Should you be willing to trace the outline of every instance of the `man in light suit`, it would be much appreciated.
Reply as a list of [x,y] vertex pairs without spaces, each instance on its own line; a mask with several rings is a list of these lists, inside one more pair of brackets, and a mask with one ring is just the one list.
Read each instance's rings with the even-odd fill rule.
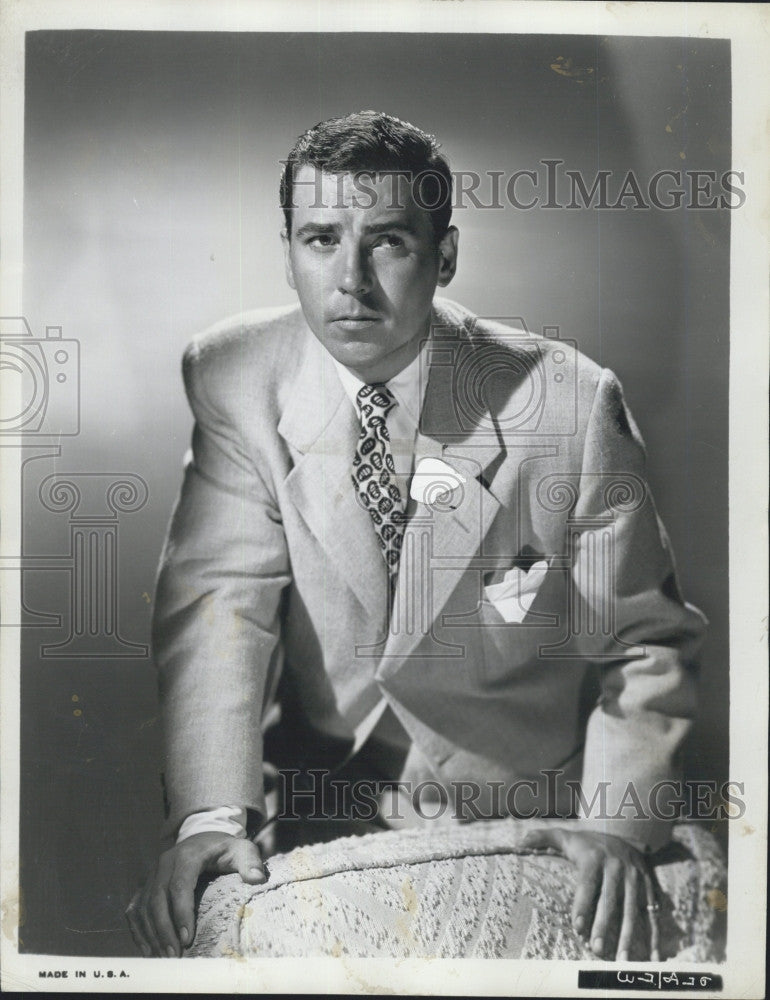
[[[512,813],[560,819],[529,837],[532,849],[556,848],[579,869],[572,921],[598,955],[625,957],[655,919],[654,887],[646,858],[669,838],[660,792],[678,775],[677,756],[694,714],[693,661],[703,630],[703,616],[682,600],[667,540],[645,481],[643,446],[616,379],[560,340],[547,340],[476,316],[435,294],[456,272],[459,233],[451,224],[451,174],[432,137],[386,114],[365,112],[321,123],[299,139],[288,160],[282,182],[286,274],[301,307],[257,312],[197,337],[184,356],[185,385],[196,420],[192,450],[162,559],[155,604],[154,647],[159,673],[165,744],[166,834],[175,840],[127,911],[135,939],[145,954],[178,955],[194,934],[193,890],[202,872],[239,872],[246,881],[263,881],[262,858],[251,836],[266,821],[265,758],[294,769],[323,768],[350,776],[363,759],[389,779],[438,790],[471,817]],[[548,784],[555,773],[583,788],[577,816],[565,785]],[[603,806],[598,819],[589,806],[599,791]]]

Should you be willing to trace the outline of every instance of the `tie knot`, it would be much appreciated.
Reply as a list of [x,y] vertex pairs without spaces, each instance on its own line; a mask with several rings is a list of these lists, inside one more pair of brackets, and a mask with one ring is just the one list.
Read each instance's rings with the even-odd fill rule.
[[357,404],[362,421],[367,422],[373,417],[385,417],[396,404],[394,396],[385,384],[380,384],[363,385],[357,394]]

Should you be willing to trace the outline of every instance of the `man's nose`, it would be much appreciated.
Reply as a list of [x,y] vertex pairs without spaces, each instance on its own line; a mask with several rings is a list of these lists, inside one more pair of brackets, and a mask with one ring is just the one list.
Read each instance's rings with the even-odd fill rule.
[[338,282],[339,289],[346,294],[359,295],[371,290],[373,284],[370,266],[370,261],[365,249],[358,247],[351,247],[343,252]]

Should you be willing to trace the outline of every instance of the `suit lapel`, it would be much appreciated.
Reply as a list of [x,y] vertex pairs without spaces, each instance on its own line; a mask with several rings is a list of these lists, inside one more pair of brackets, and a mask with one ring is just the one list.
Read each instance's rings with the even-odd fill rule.
[[380,675],[383,679],[398,670],[403,662],[430,631],[471,560],[478,555],[499,507],[499,502],[488,488],[486,474],[493,475],[495,463],[504,456],[504,447],[488,410],[484,405],[470,422],[457,408],[459,362],[462,356],[468,371],[473,344],[459,318],[435,305],[433,320],[433,359],[445,359],[448,363],[431,362],[415,452],[415,471],[423,457],[439,458],[464,477],[465,481],[455,492],[448,508],[430,507],[420,503],[415,504],[406,528],[394,603],[394,617],[383,654]]
[[289,496],[327,556],[368,613],[378,619],[382,617],[387,606],[387,571],[368,513],[359,505],[351,480],[351,465],[360,428],[355,410],[344,392],[330,357],[307,329],[303,363],[292,387],[278,427],[279,432],[295,451],[295,464],[285,483]]

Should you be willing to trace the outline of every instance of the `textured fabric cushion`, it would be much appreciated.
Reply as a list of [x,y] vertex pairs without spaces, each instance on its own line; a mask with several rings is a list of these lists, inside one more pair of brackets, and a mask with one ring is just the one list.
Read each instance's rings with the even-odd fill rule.
[[[594,957],[571,927],[570,913],[575,877],[573,864],[554,854],[518,853],[517,843],[533,824],[503,819],[434,830],[408,830],[345,838],[297,849],[269,859],[269,880],[259,887],[244,885],[236,874],[212,880],[201,896],[196,939],[187,954],[191,956],[249,955],[254,957],[305,956],[536,958],[590,959]],[[701,826],[693,824],[676,827],[672,844],[656,858],[656,873],[662,893],[660,918],[662,958],[711,962],[723,959],[725,867],[718,841]]]

